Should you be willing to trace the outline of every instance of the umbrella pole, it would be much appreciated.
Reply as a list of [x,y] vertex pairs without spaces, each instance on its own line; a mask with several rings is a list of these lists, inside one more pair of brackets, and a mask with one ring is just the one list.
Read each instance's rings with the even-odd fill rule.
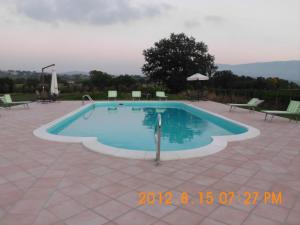
[[198,94],[198,101],[200,101],[200,91],[201,85],[201,81],[199,80]]

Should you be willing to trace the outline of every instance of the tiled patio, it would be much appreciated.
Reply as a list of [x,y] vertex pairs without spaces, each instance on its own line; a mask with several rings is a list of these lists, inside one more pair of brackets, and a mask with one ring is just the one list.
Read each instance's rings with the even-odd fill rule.
[[[261,129],[261,135],[256,138],[244,141],[230,143],[226,149],[214,155],[194,159],[163,162],[161,166],[156,167],[153,161],[133,160],[111,157],[89,151],[80,144],[69,144],[46,141],[33,136],[32,131],[41,125],[49,122],[79,107],[82,102],[60,102],[48,104],[32,104],[29,110],[20,107],[10,110],[0,110],[0,225],[7,225],[151,225],[281,225],[300,225],[300,123],[293,122],[280,118],[275,118],[272,123],[263,121],[263,114],[257,112],[251,113],[240,109],[230,113],[227,106],[212,102],[194,103],[204,108]],[[261,196],[257,204],[248,206],[236,201],[229,206],[217,204],[197,206],[197,204],[179,205],[176,200],[182,191],[188,192],[191,198],[197,200],[198,191],[211,191],[217,196],[220,191],[233,191],[237,193],[258,191],[262,193],[266,191],[283,192],[283,204],[279,206],[275,205],[264,205]],[[165,192],[170,190],[174,195],[173,205],[165,206],[139,206],[137,200],[139,191]]]

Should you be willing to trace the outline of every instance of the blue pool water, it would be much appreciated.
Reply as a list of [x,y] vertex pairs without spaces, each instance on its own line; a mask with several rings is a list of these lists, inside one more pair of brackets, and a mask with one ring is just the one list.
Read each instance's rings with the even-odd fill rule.
[[157,114],[160,113],[162,118],[162,130],[161,151],[182,150],[197,148],[207,145],[212,142],[212,136],[217,136],[239,134],[246,132],[247,128],[182,103],[172,102],[107,102],[105,103],[96,103],[84,109],[70,117],[62,121],[48,129],[49,133],[57,135],[80,137],[97,137],[99,142],[103,144],[115,147],[135,150],[154,151],[155,147],[154,131],[157,119]]

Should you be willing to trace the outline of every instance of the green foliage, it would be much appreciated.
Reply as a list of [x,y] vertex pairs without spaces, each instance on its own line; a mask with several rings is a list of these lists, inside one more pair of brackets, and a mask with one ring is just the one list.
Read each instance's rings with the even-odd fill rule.
[[232,71],[217,71],[214,75],[210,80],[206,82],[208,87],[227,89],[250,89],[263,90],[286,89],[299,88],[299,87],[296,83],[285,80],[275,77],[263,78],[265,77],[259,77],[255,78],[247,76],[238,76],[232,73]]
[[132,76],[128,75],[123,75],[116,77],[113,79],[116,90],[124,91],[128,91],[129,92],[138,88],[138,81],[133,78]]
[[[132,91],[132,90],[140,88],[143,83],[145,83],[145,78],[140,76],[123,75],[117,76],[113,76],[108,74],[101,71],[98,71],[94,70],[90,72],[90,76],[89,85],[93,87],[93,90],[103,91],[104,90],[115,89],[121,91]],[[88,81],[86,81],[87,86],[88,85]]]
[[94,71],[90,71],[90,80],[91,84],[94,88],[102,90],[106,89],[111,86],[112,82],[112,76],[106,73],[101,71],[93,70]]
[[14,87],[14,82],[11,78],[3,77],[5,78],[0,78],[0,93],[9,93],[13,91]]
[[202,42],[196,42],[195,38],[191,37],[187,37],[184,33],[176,34],[172,33],[168,39],[165,38],[155,43],[153,47],[143,51],[146,63],[143,65],[142,70],[145,75],[150,79],[148,80],[161,84],[165,84],[171,92],[178,92],[184,90],[187,84],[186,78],[191,75],[198,72],[204,74],[212,75],[217,68],[214,63],[214,57],[208,53],[208,48],[206,44]]

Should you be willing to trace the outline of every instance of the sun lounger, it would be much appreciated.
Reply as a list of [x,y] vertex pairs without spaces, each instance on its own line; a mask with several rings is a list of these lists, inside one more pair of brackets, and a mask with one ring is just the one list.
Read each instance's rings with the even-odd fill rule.
[[1,99],[1,100],[4,104],[4,105],[9,107],[9,108],[14,105],[23,105],[25,107],[29,108],[29,105],[30,101],[12,101],[12,99],[10,95],[11,94],[6,94],[2,96]]
[[278,115],[289,116],[290,120],[293,118],[296,120],[300,117],[300,101],[297,101],[291,100],[287,108],[288,109],[284,111],[268,110],[261,111],[265,113],[265,120],[267,120],[268,115],[271,115],[271,120],[273,119],[274,115]]
[[111,97],[112,98],[116,99],[117,97],[117,91],[115,90],[109,90],[108,93],[108,101]]
[[231,103],[229,104],[230,108],[229,111],[233,111],[231,110],[236,107],[241,107],[248,108],[250,110],[255,110],[256,107],[263,102],[265,101],[263,100],[261,100],[257,98],[252,98],[248,103],[244,104],[235,104]]
[[156,97],[158,97],[161,101],[161,99],[165,99],[166,101],[167,97],[168,96],[166,96],[164,91],[156,91]]
[[141,91],[132,91],[132,99],[134,100],[136,98],[140,100],[141,98]]

